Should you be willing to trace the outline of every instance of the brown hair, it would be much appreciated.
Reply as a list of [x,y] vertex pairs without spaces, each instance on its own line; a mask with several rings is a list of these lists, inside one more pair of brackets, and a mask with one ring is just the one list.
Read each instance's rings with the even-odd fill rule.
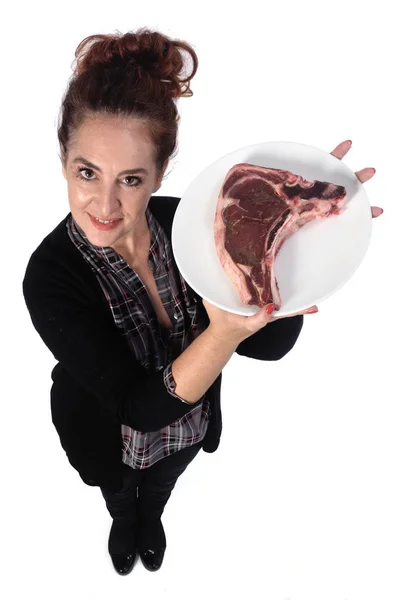
[[[76,65],[73,74],[63,98],[57,133],[61,150],[61,162],[65,165],[70,142],[84,120],[98,114],[137,118],[146,124],[152,141],[156,149],[155,158],[157,173],[160,173],[164,164],[177,150],[177,132],[179,117],[174,99],[194,95],[189,84],[198,69],[198,59],[196,53],[188,43],[180,40],[173,40],[162,34],[145,28],[140,28],[135,32],[92,35],[82,40],[75,51]],[[179,76],[185,64],[180,49],[188,52],[193,62],[191,74]]]

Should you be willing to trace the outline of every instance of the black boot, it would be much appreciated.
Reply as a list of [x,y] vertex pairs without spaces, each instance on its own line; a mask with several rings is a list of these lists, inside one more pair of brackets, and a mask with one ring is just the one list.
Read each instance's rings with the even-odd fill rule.
[[163,560],[166,547],[166,539],[164,529],[160,519],[150,522],[143,519],[139,519],[137,531],[138,533],[137,539],[140,556],[143,564],[146,569],[150,571],[156,571],[161,567]]
[[137,552],[135,529],[135,523],[121,519],[113,519],[110,531],[108,543],[108,550],[111,557],[114,568],[120,575],[125,575],[131,572],[135,563]]

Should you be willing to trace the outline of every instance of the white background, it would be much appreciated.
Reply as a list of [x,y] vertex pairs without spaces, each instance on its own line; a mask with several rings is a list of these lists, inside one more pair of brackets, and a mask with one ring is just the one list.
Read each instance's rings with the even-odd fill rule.
[[[224,597],[281,600],[400,600],[400,453],[398,285],[399,159],[398,29],[392,1],[278,2],[156,2],[99,2],[9,3],[2,19],[1,129],[3,150],[1,183],[3,258],[1,285],[2,316],[1,515],[1,595],[8,600],[31,597],[85,600],[125,597],[180,600]],[[78,43],[89,34],[134,30],[144,25],[193,44],[199,58],[199,70],[192,83],[193,97],[179,100],[181,119],[178,154],[158,195],[180,196],[201,170],[223,155],[245,145],[272,140],[296,141],[331,150],[341,141],[351,138],[354,145],[345,160],[353,170],[374,166],[378,173],[364,185],[372,204],[382,206],[386,212],[373,222],[372,240],[365,260],[349,282],[339,292],[320,305],[320,313],[308,316],[295,348],[279,362],[267,363],[234,355],[224,370],[222,391],[223,431],[220,448],[213,454],[200,453],[177,483],[162,516],[168,543],[163,565],[157,573],[146,572],[139,559],[130,575],[121,578],[114,570],[106,548],[111,520],[99,489],[86,486],[68,462],[50,418],[50,373],[56,361],[33,328],[22,294],[22,279],[31,253],[69,211],[66,185],[61,173],[56,132],[58,112]]]

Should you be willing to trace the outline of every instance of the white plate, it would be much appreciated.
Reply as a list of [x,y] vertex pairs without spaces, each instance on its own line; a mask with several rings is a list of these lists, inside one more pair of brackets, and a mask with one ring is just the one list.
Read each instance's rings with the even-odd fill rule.
[[221,309],[245,316],[257,313],[259,307],[242,305],[236,288],[224,271],[217,256],[214,239],[214,220],[218,195],[225,177],[230,168],[237,163],[248,163],[261,166],[288,170],[309,180],[321,180],[345,186],[347,193],[347,200],[344,212],[340,215],[310,222],[302,227],[284,243],[276,259],[276,275],[282,302],[279,315],[285,315],[303,310],[313,305],[318,305],[344,285],[356,271],[365,255],[370,241],[372,220],[369,201],[362,185],[348,166],[325,151],[305,144],[286,142],[267,142],[241,148],[222,157],[202,171],[190,185],[182,197],[176,211],[172,228],[172,247],[176,263],[183,277],[198,294]]

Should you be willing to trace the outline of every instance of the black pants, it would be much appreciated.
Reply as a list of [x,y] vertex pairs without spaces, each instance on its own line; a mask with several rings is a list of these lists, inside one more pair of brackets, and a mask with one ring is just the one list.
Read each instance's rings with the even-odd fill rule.
[[163,458],[153,465],[145,469],[135,469],[127,467],[122,490],[116,493],[101,487],[101,492],[106,502],[107,509],[113,519],[135,524],[144,520],[148,522],[154,521],[160,518],[178,478],[185,470],[189,463],[193,460],[200,450],[203,442],[190,446]]

